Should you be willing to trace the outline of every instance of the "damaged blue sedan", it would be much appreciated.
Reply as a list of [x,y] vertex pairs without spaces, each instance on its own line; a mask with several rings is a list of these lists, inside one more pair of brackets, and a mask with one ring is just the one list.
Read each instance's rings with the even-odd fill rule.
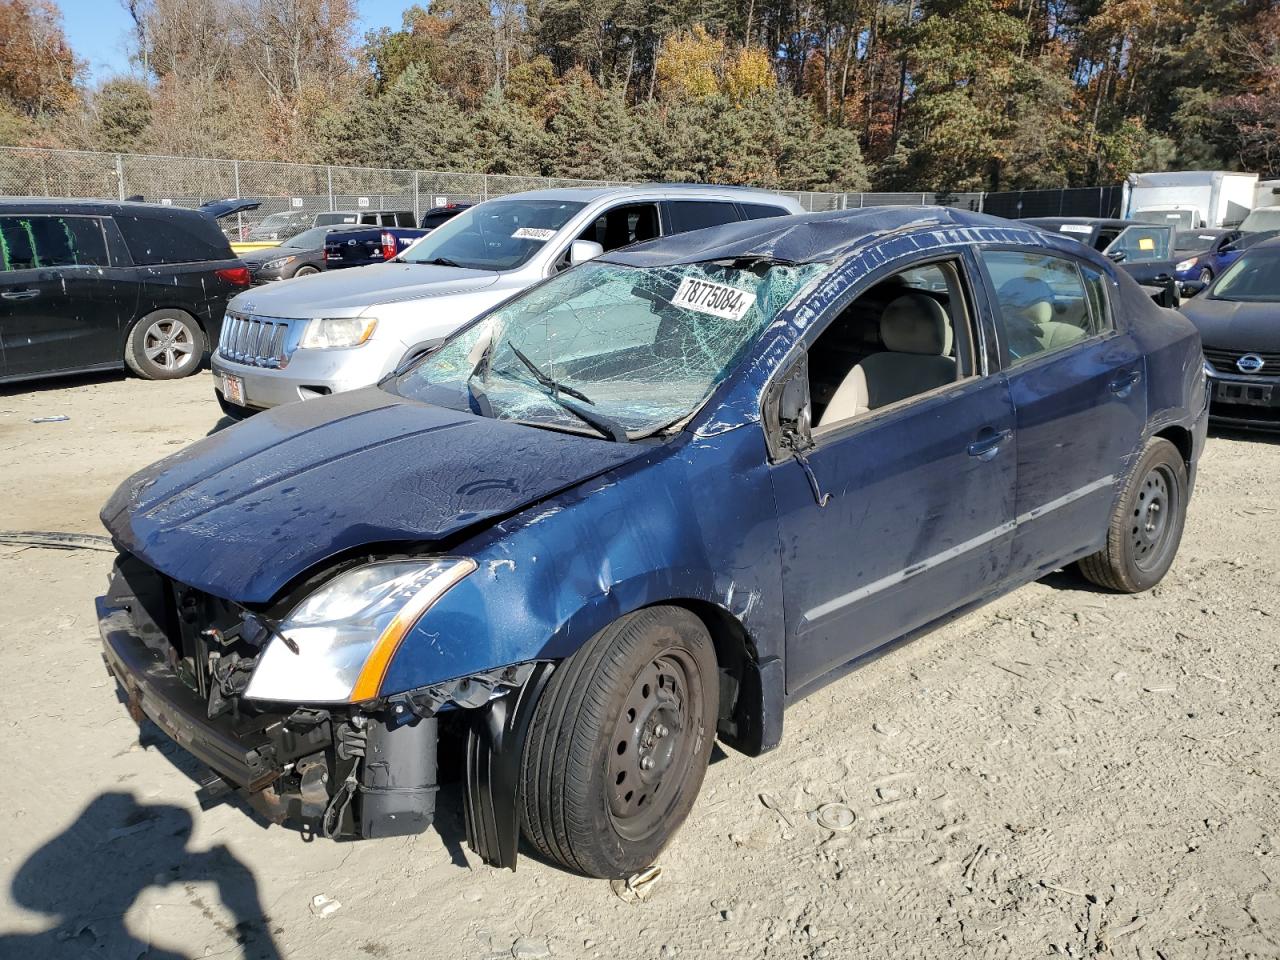
[[896,643],[1070,563],[1105,588],[1134,593],[1158,583],[1173,562],[1206,433],[1207,399],[1199,335],[1187,320],[1156,305],[1107,259],[1071,240],[986,216],[941,208],[883,208],[742,222],[635,245],[557,274],[467,325],[428,356],[368,389],[281,407],[207,438],[125,481],[101,515],[120,553],[99,611],[106,661],[135,719],[148,718],[213,771],[207,791],[238,789],[268,816],[338,839],[413,834],[432,824],[440,767],[459,766],[469,844],[486,863],[514,868],[521,836],[542,855],[590,877],[625,877],[652,863],[692,809],[715,740],[754,756],[780,744],[785,706]]

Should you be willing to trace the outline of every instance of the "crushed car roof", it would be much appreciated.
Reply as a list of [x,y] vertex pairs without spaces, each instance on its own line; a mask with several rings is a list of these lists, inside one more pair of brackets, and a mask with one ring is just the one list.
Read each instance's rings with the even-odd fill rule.
[[982,226],[1029,230],[1027,226],[992,216],[939,206],[907,207],[886,206],[743,221],[643,242],[605,254],[596,260],[637,267],[649,267],[711,261],[757,258],[802,263],[833,260],[872,235],[916,227],[927,228],[942,226]]

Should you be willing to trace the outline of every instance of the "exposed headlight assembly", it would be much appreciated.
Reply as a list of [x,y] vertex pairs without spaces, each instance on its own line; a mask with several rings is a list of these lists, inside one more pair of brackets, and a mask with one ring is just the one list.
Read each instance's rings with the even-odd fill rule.
[[266,644],[244,695],[251,699],[311,704],[361,702],[376,698],[390,662],[404,637],[441,596],[477,568],[474,559],[449,557],[424,560],[384,561],[356,567],[333,578],[307,597],[279,625],[279,635]]
[[1193,268],[1196,262],[1195,258],[1179,261],[1175,266],[1175,272],[1182,272],[1187,271]]
[[324,349],[347,348],[361,345],[369,339],[376,327],[377,321],[371,318],[336,318],[310,320],[299,345],[302,349]]
[[277,270],[295,261],[298,258],[295,256],[287,256],[270,260],[263,263],[261,269],[266,270]]

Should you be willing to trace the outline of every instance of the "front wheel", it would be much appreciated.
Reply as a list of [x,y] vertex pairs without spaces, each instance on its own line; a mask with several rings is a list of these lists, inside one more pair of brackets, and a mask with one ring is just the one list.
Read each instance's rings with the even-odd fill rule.
[[298,268],[294,273],[294,277],[303,277],[317,274],[320,272],[315,266],[305,265]]
[[522,831],[540,853],[581,874],[604,878],[628,877],[651,864],[686,818],[701,787],[713,743],[718,703],[717,665],[711,638],[701,621],[689,611],[674,607],[652,607],[624,616],[597,635],[554,672],[537,705],[522,756]]
[[1211,270],[1207,268],[1202,268],[1199,274],[1199,281],[1202,285],[1207,286],[1212,282],[1214,276]]
[[1188,492],[1187,468],[1178,449],[1167,440],[1156,438],[1148,442],[1113,511],[1105,548],[1079,562],[1079,567],[1084,576],[1096,584],[1125,593],[1142,592],[1156,585],[1168,571],[1177,552],[1185,522]]
[[144,316],[132,329],[126,342],[125,361],[129,368],[140,377],[150,380],[175,379],[191,375],[199,369],[205,349],[205,338],[202,330],[192,315],[178,309],[161,309]]

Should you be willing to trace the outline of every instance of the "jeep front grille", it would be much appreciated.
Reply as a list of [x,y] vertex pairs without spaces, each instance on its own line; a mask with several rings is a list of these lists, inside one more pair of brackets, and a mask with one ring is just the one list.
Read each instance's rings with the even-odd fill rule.
[[270,368],[280,368],[286,366],[297,344],[291,335],[295,321],[284,319],[228,313],[223,324],[218,351],[223,358],[237,363]]

